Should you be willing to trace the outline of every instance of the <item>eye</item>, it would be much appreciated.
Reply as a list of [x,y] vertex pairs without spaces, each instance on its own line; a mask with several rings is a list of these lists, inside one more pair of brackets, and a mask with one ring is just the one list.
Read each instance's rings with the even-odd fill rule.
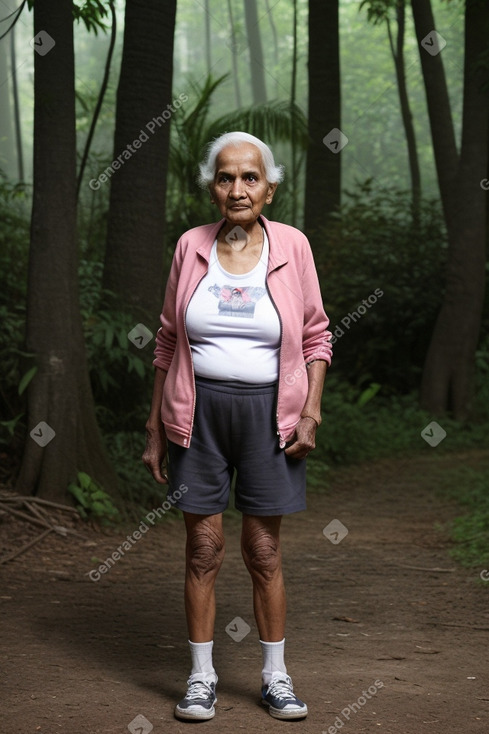
[[218,178],[218,182],[221,183],[227,183],[231,180],[229,176],[230,175],[225,174],[219,174]]
[[257,181],[257,177],[253,174],[248,174],[247,176],[247,180],[251,182],[255,182]]

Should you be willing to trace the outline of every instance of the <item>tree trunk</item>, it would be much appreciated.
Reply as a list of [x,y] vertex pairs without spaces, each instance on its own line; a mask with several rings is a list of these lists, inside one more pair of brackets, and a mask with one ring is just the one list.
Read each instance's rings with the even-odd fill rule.
[[[297,187],[299,166],[298,165],[296,130],[292,125],[291,134],[291,172],[293,184],[291,194],[291,205],[292,225],[297,227]],[[297,0],[293,0],[293,46],[290,103],[292,111],[296,103],[297,69]]]
[[[116,478],[103,450],[97,425],[88,376],[78,298],[75,188],[76,171],[75,103],[72,1],[36,0],[34,7],[34,34],[43,33],[37,42],[40,49],[46,49],[50,36],[56,43],[44,56],[34,51],[34,180],[28,282],[26,347],[35,357],[38,370],[28,389],[28,432],[17,488],[18,492],[33,494],[61,502],[65,501],[68,483],[76,479],[76,471],[84,471],[109,491],[115,488]],[[56,435],[47,443],[53,431]]]
[[235,26],[234,23],[231,0],[227,0],[228,14],[231,32],[231,44],[232,66],[233,72],[232,72],[235,94],[236,107],[239,109],[242,105],[238,69],[238,50]]
[[117,34],[117,17],[114,4],[114,0],[108,0],[108,2],[111,18],[111,32],[109,46],[104,69],[104,74],[89,130],[85,144],[78,174],[76,194],[78,199],[80,189],[83,181],[84,173],[97,123],[108,85],[111,65]]
[[[273,41],[273,52],[274,66],[278,71],[279,65],[279,58],[278,35],[276,25],[274,21],[273,14],[273,7],[270,6],[270,0],[265,0],[266,15],[269,20]],[[275,85],[275,94],[277,98],[280,96],[280,83],[278,79],[278,74],[276,74]]]
[[456,210],[457,204],[454,196],[458,162],[458,156],[449,98],[442,57],[442,52],[434,56],[421,46],[421,41],[429,35],[435,28],[435,22],[431,6],[431,0],[411,0],[414,21],[419,48],[421,64],[425,87],[433,148],[439,186],[446,221],[449,228],[452,215]]
[[405,0],[396,0],[397,36],[395,46],[391,34],[389,20],[387,23],[392,55],[394,60],[400,103],[401,115],[405,132],[408,151],[408,157],[411,181],[413,223],[418,225],[421,194],[421,178],[414,126],[408,96],[405,71],[404,50],[405,24]]
[[169,147],[170,119],[188,99],[184,93],[172,99],[172,69],[176,0],[165,3],[156,3],[151,0],[127,0],[125,16],[124,43],[117,99],[114,145],[113,170],[108,169],[111,179],[111,186],[107,241],[103,282],[104,286],[115,294],[117,305],[133,314],[135,319],[154,321],[161,308],[165,223],[165,205]]
[[489,34],[489,6],[469,1],[466,6],[465,19],[465,48],[464,91],[461,153],[449,198],[454,208],[448,219],[449,253],[445,298],[434,329],[424,369],[421,394],[422,405],[436,415],[452,409],[455,418],[464,419],[469,411],[474,357],[479,335],[485,285],[485,251],[487,228],[486,201],[487,194],[479,184],[487,175],[489,120],[489,71],[480,61],[487,48],[487,38]]
[[11,63],[12,87],[13,91],[14,109],[14,115],[15,133],[17,157],[17,171],[19,181],[23,182],[25,178],[24,170],[23,150],[21,132],[20,109],[18,90],[17,67],[15,39],[15,24],[10,31]]
[[244,7],[248,42],[250,57],[250,64],[253,104],[259,104],[266,103],[267,99],[264,69],[264,63],[257,9],[256,0],[244,0]]
[[205,48],[207,71],[208,77],[211,73],[212,69],[211,40],[211,33],[210,24],[211,16],[210,9],[209,0],[205,0],[204,8],[205,26]]
[[341,104],[339,38],[339,1],[309,0],[309,49],[308,68],[309,90],[308,115],[309,123],[309,143],[307,155],[305,197],[305,231],[310,240],[314,249],[320,247],[322,240],[319,230],[324,229],[327,216],[339,207],[341,192],[341,153],[327,147],[323,140],[332,129],[340,128]]
[[13,130],[12,123],[12,114],[10,94],[9,73],[6,48],[7,44],[4,38],[0,43],[0,79],[4,80],[0,87],[0,169],[9,177],[15,177],[15,151]]

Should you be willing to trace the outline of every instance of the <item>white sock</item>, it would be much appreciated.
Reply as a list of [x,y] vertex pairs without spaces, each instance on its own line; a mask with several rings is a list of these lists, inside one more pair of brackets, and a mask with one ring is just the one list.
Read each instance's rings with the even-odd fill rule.
[[191,652],[192,666],[191,674],[198,673],[203,673],[206,679],[213,678],[215,683],[218,680],[213,665],[212,657],[213,641],[202,643],[195,643],[189,640],[190,652]]
[[262,680],[266,686],[270,683],[273,673],[278,671],[286,674],[287,670],[284,661],[284,657],[285,637],[282,641],[276,642],[265,642],[260,639],[260,644],[262,648],[263,658]]

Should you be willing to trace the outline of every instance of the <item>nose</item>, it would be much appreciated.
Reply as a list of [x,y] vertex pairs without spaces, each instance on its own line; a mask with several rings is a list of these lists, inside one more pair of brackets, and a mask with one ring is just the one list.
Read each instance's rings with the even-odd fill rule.
[[242,181],[240,177],[235,177],[229,193],[229,196],[234,199],[241,199],[244,195],[243,186]]

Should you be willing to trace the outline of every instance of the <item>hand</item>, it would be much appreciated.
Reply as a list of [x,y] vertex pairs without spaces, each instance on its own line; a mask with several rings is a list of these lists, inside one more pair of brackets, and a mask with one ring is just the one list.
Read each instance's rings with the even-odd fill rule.
[[294,441],[285,449],[285,453],[289,456],[296,459],[304,459],[315,447],[315,437],[317,426],[316,422],[311,418],[306,417],[300,419],[296,427]]
[[164,463],[167,452],[167,440],[163,425],[162,423],[156,428],[146,426],[146,445],[145,450],[142,456],[142,460],[148,470],[156,481],[161,484],[168,484],[168,478],[166,474],[162,472],[162,464]]

